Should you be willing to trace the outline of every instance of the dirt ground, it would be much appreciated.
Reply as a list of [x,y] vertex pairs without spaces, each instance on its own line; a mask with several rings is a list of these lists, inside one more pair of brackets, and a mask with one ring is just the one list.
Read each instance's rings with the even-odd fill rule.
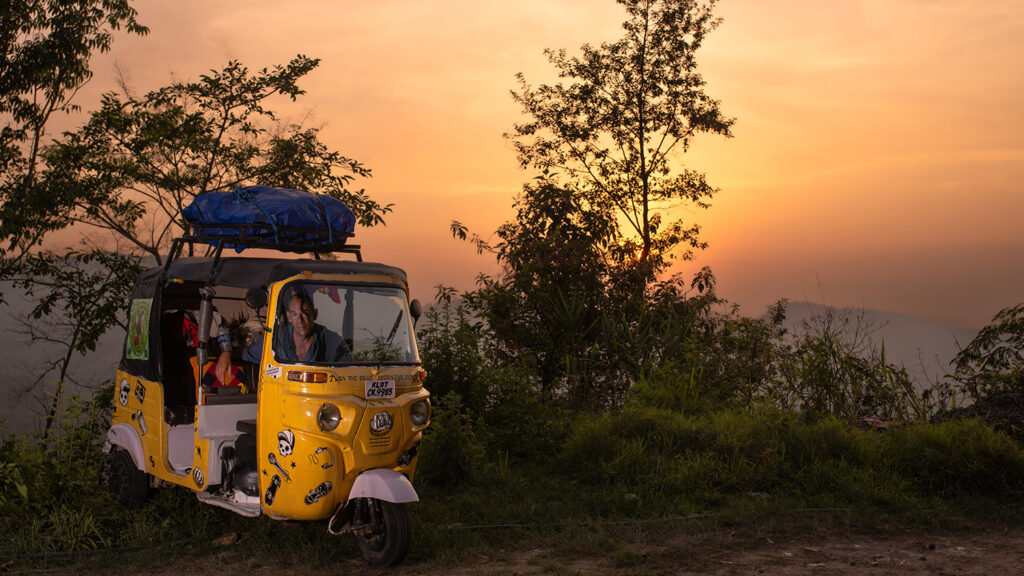
[[[853,530],[833,527],[808,527],[775,529],[668,527],[653,529],[626,529],[621,536],[601,538],[568,548],[563,542],[574,538],[556,538],[561,543],[549,547],[541,537],[452,559],[410,562],[389,570],[369,570],[355,557],[314,571],[319,574],[384,574],[395,576],[481,575],[523,576],[540,575],[656,575],[677,576],[700,575],[870,575],[991,576],[1024,574],[1024,527],[945,530],[933,529]],[[107,564],[103,573],[150,574],[177,576],[216,574],[244,574],[248,576],[309,573],[310,566],[282,565],[263,555],[241,556],[231,545],[218,552],[158,566]],[[49,567],[35,566],[31,573],[50,572]],[[95,568],[79,567],[75,572],[94,573]]]
[[554,551],[537,548],[483,555],[469,561],[443,568],[411,565],[401,568],[398,574],[428,576],[437,574],[526,575],[555,574],[620,575],[643,574],[680,576],[697,575],[888,575],[987,576],[1024,574],[1024,529],[981,533],[904,531],[884,534],[821,532],[773,537],[769,534],[746,534],[733,532],[693,535],[684,533],[664,534],[626,543],[618,549],[596,554],[582,549]]
[[791,575],[802,574],[829,575],[939,575],[950,576],[1024,574],[1024,528],[1010,531],[979,534],[912,532],[885,534],[854,534],[830,532],[783,536],[740,534],[734,532],[699,536],[679,534],[635,544],[632,548],[597,556],[582,550],[556,553],[539,548],[490,557],[480,556],[476,561],[441,572],[409,566],[402,574],[521,574],[604,574],[611,575],[650,574],[680,576],[695,575]]

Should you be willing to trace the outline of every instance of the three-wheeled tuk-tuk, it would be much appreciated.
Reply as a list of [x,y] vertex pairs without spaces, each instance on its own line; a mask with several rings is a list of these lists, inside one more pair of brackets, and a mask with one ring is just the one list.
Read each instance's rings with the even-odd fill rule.
[[[183,212],[191,232],[175,241],[163,266],[142,272],[133,290],[124,355],[117,372],[113,422],[108,434],[111,462],[110,487],[124,504],[140,503],[153,486],[172,484],[194,490],[199,500],[249,517],[264,514],[279,520],[326,520],[330,533],[352,532],[367,563],[378,566],[400,563],[409,548],[411,532],[405,503],[419,500],[412,484],[419,443],[430,419],[430,403],[413,331],[420,303],[409,300],[406,274],[396,267],[362,261],[360,248],[348,243],[355,220],[348,208],[332,198],[294,191],[255,187],[202,194]],[[223,251],[254,248],[316,255],[311,259],[225,256]],[[207,249],[206,257],[184,257],[182,252]],[[320,255],[336,253],[349,259],[325,259]]]

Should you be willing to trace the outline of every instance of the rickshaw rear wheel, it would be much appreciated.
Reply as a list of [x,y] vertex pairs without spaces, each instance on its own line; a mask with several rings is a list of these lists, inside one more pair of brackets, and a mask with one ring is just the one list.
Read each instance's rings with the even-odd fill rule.
[[111,454],[110,467],[109,488],[118,501],[127,507],[137,507],[144,503],[148,496],[149,482],[149,475],[137,468],[130,454],[123,450],[117,450]]
[[379,521],[377,526],[370,532],[356,535],[357,543],[363,558],[371,567],[384,567],[396,565],[403,561],[408,551],[411,541],[411,523],[404,504],[389,502],[371,498],[368,505],[376,507],[376,515]]

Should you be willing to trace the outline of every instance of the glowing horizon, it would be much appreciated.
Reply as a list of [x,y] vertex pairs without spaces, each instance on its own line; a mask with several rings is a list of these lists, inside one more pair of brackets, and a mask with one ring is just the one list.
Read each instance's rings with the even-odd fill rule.
[[[1024,229],[1014,221],[1024,208],[1024,112],[1016,100],[1024,90],[1024,79],[1013,73],[1024,56],[1024,6],[1005,0],[971,6],[955,1],[861,0],[846,2],[723,0],[716,7],[724,21],[697,55],[709,92],[736,121],[733,139],[699,137],[683,161],[721,189],[710,210],[680,212],[700,223],[711,248],[672,269],[689,275],[708,264],[717,275],[720,294],[755,316],[779,297],[892,311],[968,327],[984,325],[998,309],[1024,301]],[[471,245],[451,239],[447,223],[455,218],[485,236],[511,216],[514,196],[531,175],[519,170],[512,147],[502,139],[520,113],[508,94],[519,71],[533,84],[552,79],[543,51],[617,39],[624,13],[613,0],[530,1],[512,4],[450,0],[427,3],[304,2],[286,6],[268,2],[166,3],[148,0],[135,4],[151,35],[140,38],[117,37],[111,54],[94,60],[95,78],[76,99],[85,111],[95,109],[99,93],[115,88],[115,63],[139,93],[239,60],[252,69],[281,64],[300,53],[323,59],[320,67],[300,83],[308,95],[281,109],[284,116],[319,126],[328,145],[372,168],[374,177],[361,183],[377,201],[396,204],[386,228],[358,231],[365,257],[407,268],[415,296],[429,301],[438,282],[468,290],[479,272],[496,272],[494,260],[476,255]]]

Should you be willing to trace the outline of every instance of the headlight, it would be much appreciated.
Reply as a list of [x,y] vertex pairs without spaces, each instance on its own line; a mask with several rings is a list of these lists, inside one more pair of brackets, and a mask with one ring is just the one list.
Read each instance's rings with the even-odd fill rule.
[[320,409],[318,415],[318,423],[321,430],[326,432],[330,432],[337,428],[341,420],[341,416],[339,408],[333,404],[324,404]]
[[410,409],[410,419],[414,426],[420,426],[424,424],[428,421],[430,414],[430,408],[428,400],[420,400],[412,405]]

